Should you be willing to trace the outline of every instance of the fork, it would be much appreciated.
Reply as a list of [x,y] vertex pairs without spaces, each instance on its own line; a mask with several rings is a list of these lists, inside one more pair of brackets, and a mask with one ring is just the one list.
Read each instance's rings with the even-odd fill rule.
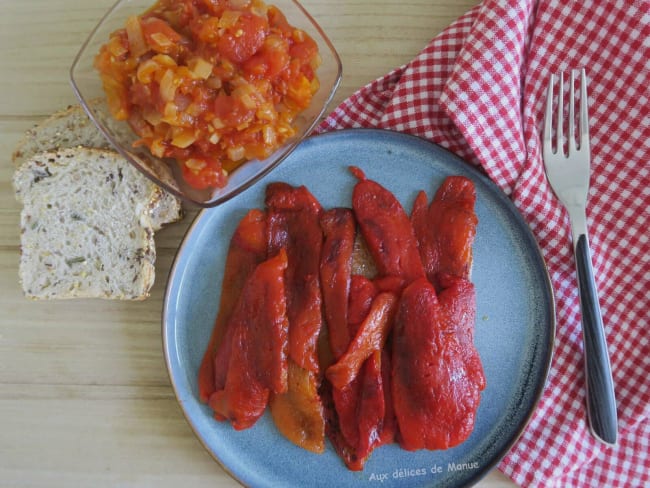
[[555,194],[567,210],[570,218],[574,253],[575,257],[581,310],[585,368],[587,416],[591,433],[597,440],[614,446],[617,441],[617,416],[613,382],[596,285],[594,278],[587,229],[586,208],[590,171],[590,151],[587,106],[587,82],[584,67],[580,72],[580,91],[579,138],[576,143],[574,115],[574,87],[575,79],[574,70],[571,70],[570,79],[568,117],[568,153],[564,155],[563,118],[563,74],[559,74],[556,133],[556,151],[552,145],[553,89],[555,76],[551,75],[548,87],[543,136],[543,159],[547,178]]

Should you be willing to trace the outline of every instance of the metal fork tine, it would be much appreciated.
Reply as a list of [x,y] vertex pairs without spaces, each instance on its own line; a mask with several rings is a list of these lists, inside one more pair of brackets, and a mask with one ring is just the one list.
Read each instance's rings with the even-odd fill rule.
[[552,124],[553,102],[553,95],[554,75],[551,75],[547,89],[546,107],[544,120],[543,143],[543,151],[548,154],[550,154],[552,147]]
[[[580,149],[589,150],[589,131],[588,112],[587,108],[588,104],[587,85],[586,73],[583,67],[581,71],[580,102],[580,117],[579,121],[580,137],[579,141]],[[585,146],[583,149],[583,142]]]
[[569,112],[568,119],[569,117],[568,134],[568,157],[574,154],[577,148],[576,145],[576,139],[574,118],[575,116],[574,110],[575,98],[574,93],[575,75],[575,71],[571,69],[570,74],[569,104]]
[[563,74],[561,71],[559,76],[558,99],[557,112],[556,133],[556,152],[559,154],[563,154]]

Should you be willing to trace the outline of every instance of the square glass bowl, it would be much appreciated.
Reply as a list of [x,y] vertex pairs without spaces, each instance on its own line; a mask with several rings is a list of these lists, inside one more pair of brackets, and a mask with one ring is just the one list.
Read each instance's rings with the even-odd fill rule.
[[127,122],[113,119],[108,110],[100,76],[93,64],[101,46],[107,42],[111,33],[124,27],[129,16],[142,14],[154,4],[155,0],[119,0],[101,19],[81,48],[70,69],[70,77],[73,90],[87,114],[117,151],[146,176],[163,188],[186,201],[201,207],[214,207],[237,195],[253,184],[281,162],[312,130],[324,114],[341,80],[342,67],[340,59],[330,40],[309,13],[295,0],[266,0],[267,4],[274,5],[283,12],[290,24],[308,33],[318,45],[322,63],[316,72],[321,86],[314,95],[308,108],[298,115],[294,122],[296,134],[266,159],[248,161],[230,174],[226,186],[207,190],[197,190],[186,183],[176,161],[157,158],[144,147],[132,147],[137,137]]

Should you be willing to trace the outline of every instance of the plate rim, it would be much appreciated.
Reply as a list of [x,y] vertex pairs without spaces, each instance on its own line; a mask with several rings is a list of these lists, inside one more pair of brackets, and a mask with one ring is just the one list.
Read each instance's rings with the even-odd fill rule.
[[[555,295],[551,279],[543,252],[530,226],[509,197],[484,173],[477,167],[440,145],[419,136],[391,129],[371,128],[348,128],[313,134],[303,140],[295,149],[298,153],[302,145],[314,140],[359,135],[366,137],[375,135],[379,137],[388,137],[428,147],[434,151],[443,153],[450,159],[463,164],[463,168],[487,186],[492,188],[492,193],[509,211],[532,245],[529,249],[539,261],[543,279],[540,283],[548,300],[544,307],[548,313],[551,322],[547,324],[548,336],[545,347],[548,352],[543,362],[544,366],[532,395],[533,401],[530,409],[513,430],[514,433],[498,454],[473,473],[461,487],[472,486],[483,478],[499,464],[521,437],[536,411],[547,384],[554,357],[557,322],[557,312]],[[180,395],[178,386],[172,373],[170,344],[168,340],[166,318],[168,310],[173,279],[178,270],[179,258],[194,231],[205,218],[207,213],[219,211],[219,207],[202,207],[197,213],[183,235],[180,243],[175,252],[165,285],[161,317],[161,331],[163,352],[167,373],[177,402],[194,435],[209,454],[228,475],[243,486],[247,486],[210,448],[188,414]],[[249,190],[248,189],[231,199],[235,201]],[[280,165],[272,169],[267,175],[272,174]]]

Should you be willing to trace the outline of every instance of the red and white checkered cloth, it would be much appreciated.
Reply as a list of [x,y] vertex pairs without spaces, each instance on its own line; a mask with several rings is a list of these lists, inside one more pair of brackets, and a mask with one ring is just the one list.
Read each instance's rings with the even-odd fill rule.
[[[522,437],[498,467],[516,482],[526,486],[557,486],[650,487],[650,179],[650,0],[484,0],[441,33],[411,62],[361,89],[337,108],[319,127],[319,131],[353,127],[377,127],[407,132],[434,141],[472,163],[478,165],[510,196],[530,225],[544,253],[556,295],[558,324],[554,360],[543,398]],[[540,137],[549,74],[585,66],[589,82],[592,172],[587,213],[594,268],[611,356],[619,415],[619,445],[611,448],[594,440],[587,428],[579,302],[568,218],[547,184],[542,163]]]

